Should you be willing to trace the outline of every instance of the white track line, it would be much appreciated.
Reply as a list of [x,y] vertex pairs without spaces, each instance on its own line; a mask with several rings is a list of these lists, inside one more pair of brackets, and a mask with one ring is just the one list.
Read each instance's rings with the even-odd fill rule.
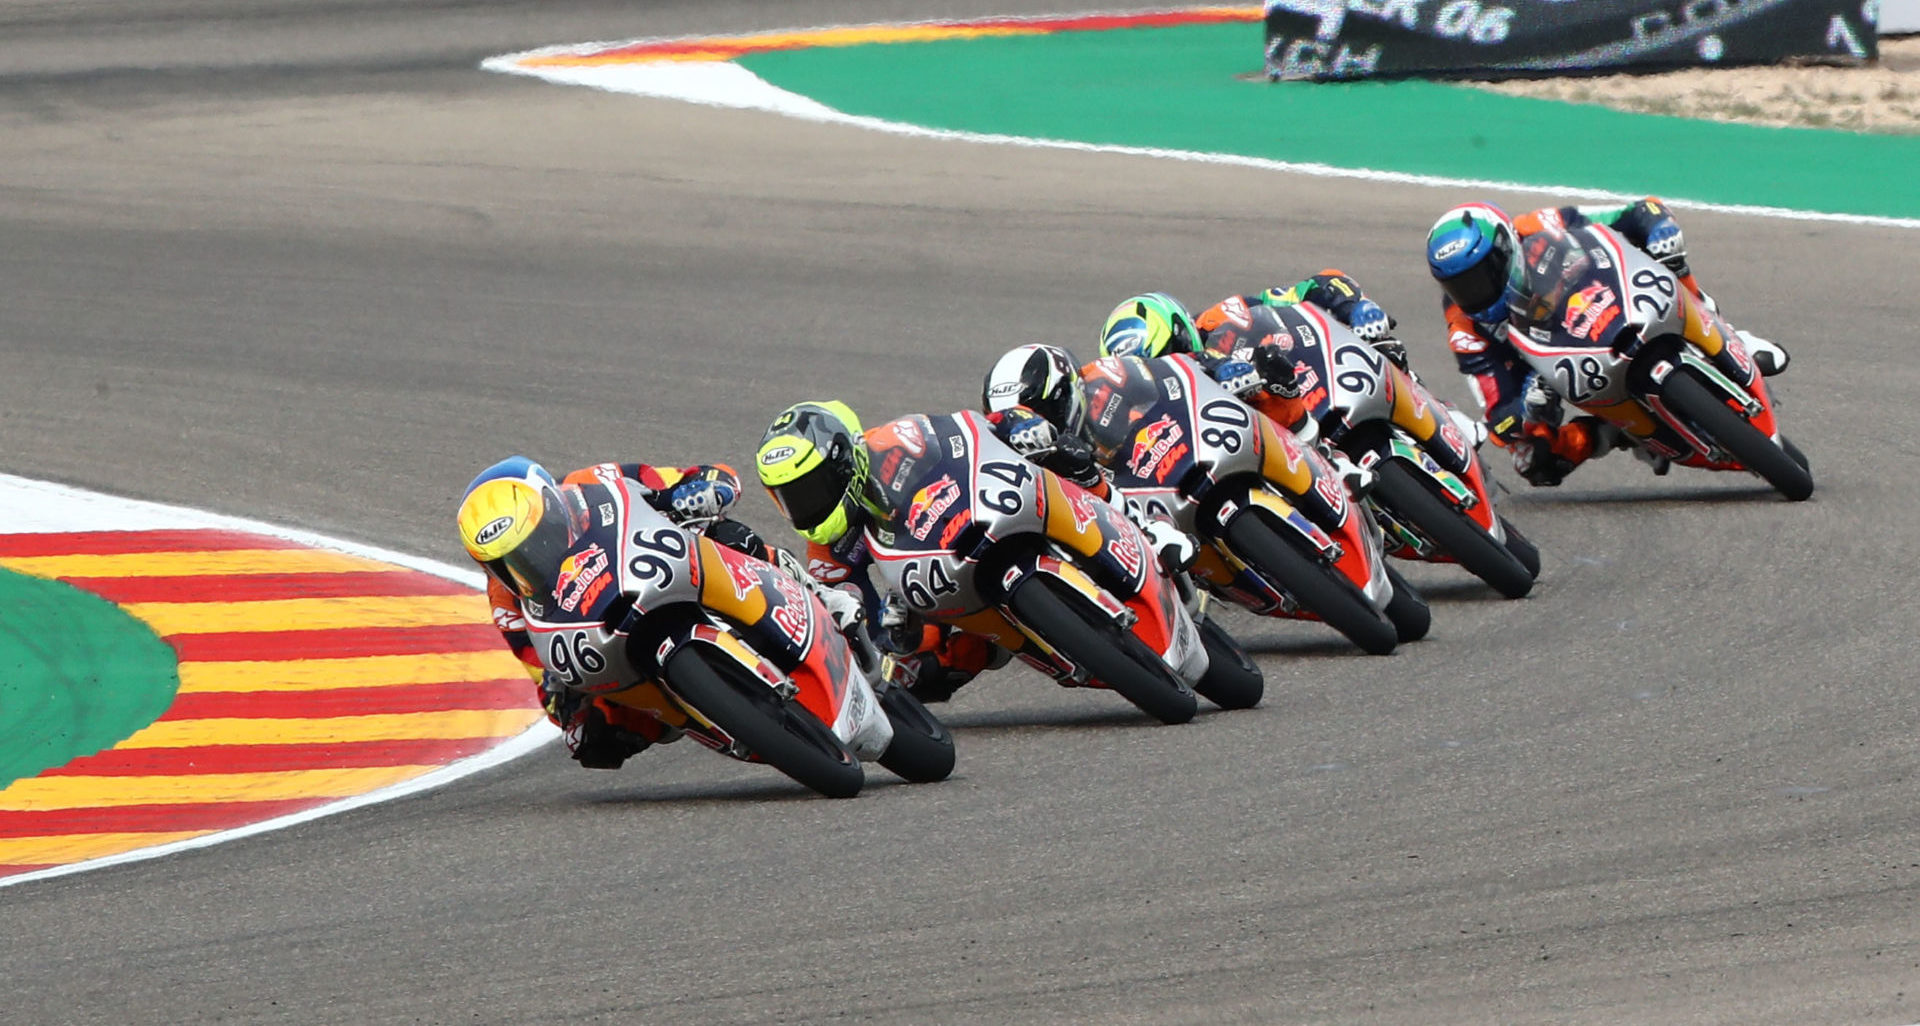
[[[461,568],[410,555],[253,520],[106,495],[58,484],[0,474],[0,533],[181,528],[215,528],[245,530],[315,547],[366,557],[424,572],[479,589],[485,586],[479,570]],[[536,750],[559,736],[558,729],[542,718],[534,726],[497,746],[411,780],[293,814],[186,840],[0,878],[0,888],[209,847],[430,790],[500,765]]]

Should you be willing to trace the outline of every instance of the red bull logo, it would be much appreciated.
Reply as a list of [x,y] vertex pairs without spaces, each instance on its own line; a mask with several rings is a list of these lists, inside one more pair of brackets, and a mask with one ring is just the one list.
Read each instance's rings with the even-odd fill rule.
[[939,519],[961,497],[961,490],[951,475],[944,475],[941,479],[919,490],[909,505],[905,519],[908,530],[916,539],[925,540]]
[[1186,447],[1180,444],[1185,433],[1169,414],[1163,415],[1158,420],[1139,429],[1136,435],[1127,468],[1137,477],[1145,478],[1153,475],[1154,470],[1172,454],[1177,461],[1176,445],[1182,454]]
[[1595,282],[1566,300],[1562,327],[1570,334],[1578,338],[1587,339],[1600,332],[1619,314],[1614,292],[1603,283]]
[[726,567],[737,598],[742,600],[762,586],[762,580],[756,567],[743,558],[735,558],[727,552],[723,552],[722,560]]
[[605,551],[597,543],[580,552],[562,559],[553,592],[562,608],[571,612],[583,607],[589,608],[611,582],[607,575],[608,559]]
[[1094,507],[1094,498],[1084,491],[1075,491],[1069,494],[1069,509],[1075,523],[1076,530],[1083,531],[1097,519],[1097,512]]

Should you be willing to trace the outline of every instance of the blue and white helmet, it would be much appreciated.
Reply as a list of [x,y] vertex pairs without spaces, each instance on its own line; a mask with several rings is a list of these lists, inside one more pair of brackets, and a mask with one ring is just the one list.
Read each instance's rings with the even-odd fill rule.
[[1491,324],[1507,319],[1506,296],[1510,260],[1518,242],[1512,219],[1496,205],[1472,203],[1455,207],[1441,216],[1429,231],[1426,246],[1428,268],[1447,295],[1478,323]]

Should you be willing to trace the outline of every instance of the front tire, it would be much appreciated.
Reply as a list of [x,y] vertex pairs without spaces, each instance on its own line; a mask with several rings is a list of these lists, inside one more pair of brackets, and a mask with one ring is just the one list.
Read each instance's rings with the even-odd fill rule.
[[1399,639],[1397,630],[1337,568],[1320,565],[1282,537],[1256,513],[1243,513],[1228,526],[1224,536],[1233,553],[1290,594],[1296,601],[1370,655],[1390,654]]
[[900,687],[888,685],[879,697],[880,704],[893,728],[893,740],[878,760],[881,766],[910,782],[923,783],[944,780],[952,773],[957,761],[953,734],[918,699]]
[[662,672],[674,693],[767,764],[827,798],[848,798],[859,794],[865,775],[857,758],[830,728],[797,702],[779,697],[756,678],[749,679],[741,667],[696,645],[687,645],[670,656]]
[[1677,415],[1694,425],[1711,440],[1728,451],[1744,466],[1764,479],[1790,501],[1803,501],[1811,496],[1814,486],[1810,473],[1794,455],[1775,443],[1718,398],[1691,371],[1684,369],[1669,376],[1661,395],[1662,403]]
[[1500,522],[1506,538],[1506,547],[1520,562],[1530,575],[1537,580],[1541,567],[1540,556],[1537,547],[1502,516]]
[[1387,618],[1395,625],[1398,641],[1403,643],[1422,639],[1429,633],[1431,625],[1431,609],[1424,597],[1393,566],[1387,566],[1386,573],[1393,590],[1393,597],[1386,610]]
[[1233,637],[1208,616],[1199,621],[1198,629],[1209,658],[1209,668],[1193,689],[1222,709],[1243,709],[1255,707],[1264,695],[1264,679],[1261,671],[1244,649]]
[[1018,619],[1076,665],[1152,717],[1170,725],[1189,722],[1198,710],[1195,696],[1138,637],[1086,608],[1086,603],[1076,595],[1069,597],[1056,593],[1053,579],[1042,573],[1021,584],[1007,600]]
[[1384,460],[1376,467],[1375,498],[1409,521],[1465,569],[1511,600],[1523,597],[1531,591],[1535,579],[1518,558],[1463,512],[1439,499],[1400,459]]

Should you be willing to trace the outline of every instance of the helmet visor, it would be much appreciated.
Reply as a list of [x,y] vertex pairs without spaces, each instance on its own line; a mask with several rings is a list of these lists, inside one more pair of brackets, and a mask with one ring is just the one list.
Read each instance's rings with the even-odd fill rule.
[[796,529],[805,532],[825,522],[839,506],[846,493],[849,478],[845,472],[836,470],[832,461],[826,461],[793,481],[770,489],[776,503]]
[[1497,247],[1482,260],[1453,276],[1440,279],[1439,283],[1448,296],[1470,315],[1481,315],[1496,307],[1502,301],[1507,283],[1508,259],[1505,250]]
[[512,550],[489,564],[488,568],[524,599],[552,594],[561,563],[571,549],[573,541],[572,519],[554,494],[549,492],[539,521],[528,537]]
[[1128,316],[1116,320],[1109,325],[1103,336],[1101,349],[1105,356],[1153,356],[1148,350],[1152,334],[1149,324],[1143,316]]

